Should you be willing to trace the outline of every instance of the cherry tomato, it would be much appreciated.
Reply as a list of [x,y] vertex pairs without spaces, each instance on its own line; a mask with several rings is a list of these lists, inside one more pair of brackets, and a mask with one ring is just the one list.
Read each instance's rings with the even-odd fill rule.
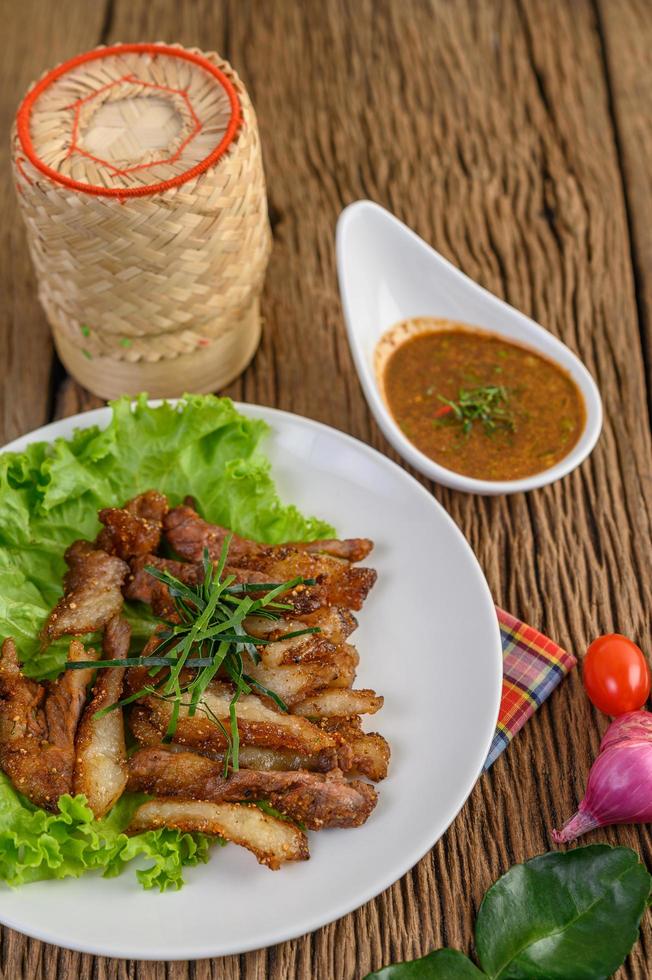
[[639,647],[627,638],[619,634],[608,634],[598,638],[589,645],[583,664],[583,679],[585,688],[589,698],[598,709],[612,716],[639,709],[644,705],[650,693],[650,670],[646,659]]

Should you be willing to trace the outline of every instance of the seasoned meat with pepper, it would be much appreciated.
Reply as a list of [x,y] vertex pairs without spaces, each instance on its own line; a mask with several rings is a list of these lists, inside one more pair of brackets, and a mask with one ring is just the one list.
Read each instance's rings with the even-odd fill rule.
[[[75,761],[75,735],[91,675],[91,669],[66,670],[56,681],[40,684],[25,677],[21,672],[14,641],[9,638],[4,641],[0,661],[0,766],[16,788],[38,806],[56,812],[59,796],[72,791],[73,773]],[[86,651],[79,640],[72,640],[68,660],[94,659],[93,650]]]
[[121,508],[107,508],[99,511],[99,520],[105,526],[96,539],[96,547],[127,561],[132,558],[154,552],[158,549],[161,537],[163,519],[168,510],[168,502],[166,497],[156,491],[151,490],[130,500]]
[[[370,568],[352,566],[348,563],[325,555],[317,556],[280,546],[275,549],[240,558],[240,564],[225,567],[224,576],[233,575],[235,584],[258,584],[268,582],[280,583],[299,577],[316,579],[315,586],[301,585],[283,595],[282,601],[292,607],[287,613],[296,616],[314,614],[318,610],[333,606],[356,610],[361,608],[377,577],[376,571]],[[204,568],[202,562],[184,562],[147,555],[133,560],[125,592],[125,598],[150,603],[155,615],[166,618],[174,612],[174,604],[170,598],[167,586],[156,579],[147,572],[145,566],[150,565],[169,572],[187,585],[196,585],[204,579]]]
[[64,554],[69,569],[64,578],[64,594],[50,614],[43,630],[43,639],[47,644],[64,635],[81,635],[102,629],[110,619],[119,614],[123,604],[122,587],[129,571],[128,565],[119,558],[97,548],[90,542],[81,540],[73,543]]
[[[228,556],[229,561],[235,565],[239,564],[239,558],[275,549],[232,533],[227,529],[207,522],[190,506],[185,505],[171,509],[164,520],[166,538],[174,550],[182,557],[188,560],[200,560],[206,548],[211,559],[219,559],[226,536],[232,534]],[[316,554],[325,554],[352,562],[362,561],[369,554],[373,547],[373,543],[367,539],[358,538],[354,539],[338,540],[333,539],[308,542],[295,542],[281,546]]]
[[124,595],[127,600],[144,602],[151,605],[155,615],[163,619],[170,619],[176,616],[174,603],[167,586],[145,570],[148,565],[169,573],[187,585],[196,585],[203,580],[205,572],[201,563],[191,563],[162,558],[152,554],[147,554],[132,560],[124,589]]
[[250,769],[231,772],[225,777],[220,763],[191,752],[171,752],[162,747],[139,750],[129,761],[129,789],[166,797],[177,797],[215,802],[244,802],[263,799],[269,802],[275,809],[315,830],[327,827],[357,827],[367,820],[377,801],[377,793],[369,784],[359,781],[347,781],[339,770],[326,774],[310,772],[263,772]]
[[[85,709],[78,729],[76,741],[76,761],[74,775],[74,793],[84,794],[96,818],[103,817],[124,792],[127,779],[126,751],[122,707],[97,718],[96,713],[117,703],[121,698],[125,670],[124,666],[98,669],[92,693],[92,697]],[[126,620],[117,617],[109,621],[105,629],[103,641],[103,652],[106,660],[125,660],[129,651],[131,629]]]
[[252,852],[260,863],[272,870],[278,870],[285,862],[306,860],[310,857],[307,838],[303,830],[288,821],[264,812],[254,804],[215,803],[206,801],[157,798],[143,803],[136,811],[125,833],[133,834],[165,827],[186,832],[213,835],[241,846]]

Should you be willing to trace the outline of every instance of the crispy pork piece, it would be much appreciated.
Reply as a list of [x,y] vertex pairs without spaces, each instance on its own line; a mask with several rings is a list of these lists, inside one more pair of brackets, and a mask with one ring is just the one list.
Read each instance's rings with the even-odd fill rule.
[[362,561],[370,554],[374,546],[371,540],[364,538],[354,538],[352,539],[326,539],[307,542],[289,542],[289,547],[313,554],[323,554],[355,563]]
[[299,618],[285,618],[279,621],[270,620],[257,616],[248,617],[243,624],[250,635],[282,642],[284,634],[304,629],[310,627],[319,629],[319,634],[313,635],[321,640],[327,640],[336,645],[344,643],[357,627],[357,620],[351,611],[345,608],[332,606],[320,608]]
[[[205,522],[191,505],[184,504],[169,511],[164,522],[166,538],[175,552],[185,559],[193,561],[200,560],[206,547],[212,560],[220,557],[224,541],[231,532],[228,529]],[[367,539],[357,538],[341,540],[331,539],[308,542],[295,542],[281,546],[314,554],[325,554],[352,562],[362,561],[369,554],[373,547],[373,542]],[[232,534],[228,556],[231,563],[238,564],[238,558],[276,550],[274,546],[269,546]]]
[[[261,573],[271,582],[283,582],[298,577],[318,580],[315,586],[299,586],[288,594],[291,598],[304,593],[319,600],[319,606],[340,606],[359,611],[377,578],[376,570],[370,568],[353,566],[346,562],[328,555],[314,555],[284,546],[280,546],[267,552],[241,557],[236,564],[240,575],[246,570]],[[311,612],[309,608],[301,612]]]
[[[175,552],[184,559],[192,561],[202,560],[204,549],[208,549],[209,555],[212,559],[219,559],[224,541],[231,532],[227,529],[205,522],[191,506],[184,504],[170,510],[164,520],[164,531],[166,539]],[[233,533],[229,548],[229,558],[232,562],[238,557],[259,551],[262,546]]]
[[269,668],[281,667],[285,665],[301,665],[327,663],[337,660],[340,651],[344,650],[346,646],[333,644],[327,639],[318,634],[296,637],[289,640],[281,640],[260,645],[257,649],[264,665]]
[[64,594],[48,617],[42,635],[44,642],[49,643],[64,635],[83,635],[103,628],[109,620],[120,613],[123,604],[122,587],[129,570],[128,565],[119,558],[94,547],[92,543],[81,540],[73,543],[64,554],[69,569],[64,578]]
[[[341,759],[342,746],[332,745],[308,756],[292,750],[248,745],[241,745],[239,751],[239,761],[241,768],[265,771],[294,771],[302,769],[307,771],[324,772],[343,767]],[[129,712],[128,717],[129,730],[141,747],[161,747],[161,731],[150,722],[150,711],[145,707],[134,703]],[[203,749],[201,745],[194,748],[214,760],[224,764],[224,750]],[[174,751],[184,751],[184,747],[171,743],[166,747]]]
[[381,708],[385,699],[369,689],[352,690],[345,688],[331,688],[319,692],[303,701],[292,706],[291,710],[293,714],[308,717],[315,717],[344,716],[362,714],[374,714]]
[[336,644],[344,643],[353,632],[357,629],[358,623],[356,618],[350,610],[344,607],[331,606],[321,608],[312,613],[302,616],[299,621],[306,627],[319,627],[320,634]]
[[[122,708],[118,708],[99,718],[95,717],[97,712],[119,701],[121,697],[125,670],[124,666],[98,670],[91,701],[86,707],[79,726],[76,741],[76,759],[73,784],[74,792],[84,794],[96,818],[102,817],[117,801],[124,790],[127,780],[126,751]],[[128,656],[131,632],[129,624],[118,616],[107,623],[104,634],[103,647],[105,660],[123,659]]]
[[375,782],[385,779],[388,773],[389,764],[391,753],[389,745],[385,738],[380,733],[362,733],[347,740],[347,747],[352,751],[352,757],[347,765],[347,772],[365,777]]
[[[14,642],[9,638],[3,642],[0,664],[0,766],[16,788],[38,806],[56,812],[59,796],[71,792],[75,759],[74,739],[91,675],[91,669],[66,670],[56,681],[43,685],[24,677],[20,669]],[[68,660],[93,659],[93,651],[87,652],[79,641],[72,640]]]
[[166,496],[157,490],[149,490],[133,498],[126,503],[124,507],[128,512],[153,524],[159,524],[162,528],[163,520],[169,509],[169,504]]
[[[304,718],[299,718],[267,705],[254,694],[241,696],[236,704],[239,735],[243,746],[251,745],[288,750],[306,755],[312,755],[335,746],[335,739]],[[196,715],[189,717],[187,707],[182,705],[173,741],[201,751],[222,751],[228,746],[227,734],[230,730],[229,708],[233,690],[230,684],[213,681],[204,694]],[[137,702],[149,711],[149,722],[159,733],[160,740],[164,736],[172,710],[170,702],[148,694]],[[134,693],[143,686],[143,675],[138,668],[127,673],[127,689]]]
[[181,562],[163,558],[149,553],[132,560],[124,591],[125,598],[131,601],[140,601],[150,604],[155,615],[164,619],[176,619],[176,609],[172,598],[166,585],[162,583],[146,571],[146,566],[150,565],[162,571],[166,571],[186,584],[192,586],[196,585],[203,580],[205,572],[201,563]]
[[265,688],[275,693],[289,706],[304,700],[312,694],[325,688],[350,687],[354,681],[358,658],[355,649],[345,644],[322,652],[322,657],[297,662],[270,666],[264,657],[266,649],[262,650],[263,660],[256,665],[248,655],[244,655],[246,673]]
[[340,680],[331,686],[350,686],[355,676],[355,670],[359,663],[359,655],[355,647],[349,644],[333,644],[318,636],[308,637],[260,646],[258,650],[264,664],[270,667],[288,665],[332,664],[341,667]]
[[383,736],[377,733],[365,733],[362,729],[361,719],[358,715],[349,717],[326,717],[321,719],[320,727],[342,741],[340,749],[340,766],[347,774],[364,776],[375,782],[382,780],[387,776],[390,757],[390,748]]
[[[340,661],[343,656],[355,667],[360,660],[354,647],[344,642],[347,631],[335,622],[340,619],[339,613],[346,610],[323,608],[323,621],[325,625],[325,632],[321,630],[318,619],[313,615],[307,617],[310,622],[298,619],[268,620],[253,615],[244,621],[243,626],[250,635],[266,641],[257,648],[264,664],[269,667],[276,667],[286,664],[331,663]],[[287,634],[299,633],[307,628],[316,626],[321,632],[287,637]],[[334,641],[328,636],[329,632],[337,637]]]
[[224,777],[222,767],[219,763],[190,752],[171,753],[161,747],[139,750],[129,761],[129,789],[159,796],[222,802],[265,800],[282,813],[314,830],[330,827],[355,827],[364,823],[377,802],[377,793],[369,784],[358,781],[347,782],[338,769],[327,775],[305,772],[263,772],[251,770],[239,770]]
[[[294,551],[277,549],[273,555],[260,555],[246,559],[248,565],[226,566],[224,575],[234,575],[234,584],[281,582],[298,577],[317,578],[317,584],[313,586],[299,586],[282,595],[282,601],[291,608],[286,615],[290,617],[316,617],[319,611],[327,611],[329,607],[359,609],[376,580],[376,570],[364,567],[352,567],[347,563],[325,556],[318,557]],[[175,619],[175,609],[166,586],[148,573],[145,567],[149,565],[168,571],[187,585],[195,585],[205,577],[202,562],[181,562],[148,554],[131,561],[131,570],[125,590],[125,598],[150,603],[154,613],[162,618]]]
[[242,768],[263,771],[292,771],[303,770],[315,772],[328,772],[339,767],[338,751],[334,746],[323,749],[311,755],[306,755],[286,749],[275,749],[256,746],[241,746],[239,753],[239,763]]
[[252,852],[259,862],[272,870],[277,870],[284,862],[309,859],[308,840],[301,830],[293,824],[265,813],[254,805],[173,799],[156,799],[140,805],[126,831],[131,834],[162,827],[166,827],[187,832],[198,832],[218,836],[244,847]]
[[[125,598],[132,601],[140,601],[150,604],[155,615],[174,622],[178,619],[174,602],[166,585],[147,572],[147,566],[152,566],[162,571],[167,571],[186,585],[195,586],[204,580],[205,572],[202,562],[185,562],[164,558],[151,554],[147,554],[134,559],[130,563],[130,571],[124,591]],[[224,574],[234,574],[234,583],[258,583],[267,581],[262,573],[246,570],[241,572],[237,569],[227,569]],[[317,602],[312,602],[313,608]]]
[[244,655],[245,673],[264,687],[278,695],[288,706],[303,701],[311,695],[326,688],[341,687],[351,687],[355,679],[355,673],[359,658],[356,649],[347,643],[337,646],[326,642],[316,651],[309,647],[307,653],[302,659],[300,649],[295,660],[280,664],[270,663],[267,656],[270,647],[260,647],[261,662],[256,665],[248,654]]
[[98,536],[96,543],[97,547],[126,561],[130,559],[156,551],[159,547],[162,531],[162,521],[168,510],[168,502],[164,494],[151,490],[130,500],[121,508],[107,508],[99,511],[99,520],[105,526]]

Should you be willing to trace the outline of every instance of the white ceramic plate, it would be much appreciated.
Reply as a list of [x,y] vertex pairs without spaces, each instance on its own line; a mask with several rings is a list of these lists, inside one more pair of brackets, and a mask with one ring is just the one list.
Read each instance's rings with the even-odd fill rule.
[[[387,737],[393,750],[390,777],[381,784],[378,807],[363,828],[310,833],[311,860],[274,872],[258,865],[250,853],[233,845],[215,851],[208,865],[186,870],[187,885],[178,893],[144,892],[129,868],[121,877],[108,880],[94,877],[31,884],[15,891],[0,890],[0,922],[39,939],[85,952],[134,959],[183,960],[239,953],[297,937],[339,918],[380,893],[410,869],[438,840],[463,805],[479,774],[494,731],[501,687],[502,659],[499,632],[491,596],[477,560],[454,522],[420,484],[384,456],[346,435],[304,418],[266,408],[240,405],[243,413],[267,420],[273,429],[265,445],[282,498],[332,522],[343,536],[368,536],[377,543],[372,558],[380,577],[359,617],[361,625],[353,638],[362,656],[357,685],[374,688],[385,696],[385,707],[370,723]],[[71,435],[74,428],[107,424],[110,410],[101,409],[52,424],[12,443],[7,449],[19,450],[32,441]]]

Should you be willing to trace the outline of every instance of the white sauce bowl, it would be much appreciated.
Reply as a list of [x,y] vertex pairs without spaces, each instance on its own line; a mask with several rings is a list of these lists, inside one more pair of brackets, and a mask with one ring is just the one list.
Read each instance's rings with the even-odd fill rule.
[[[547,330],[468,278],[388,211],[371,201],[360,201],[346,207],[338,219],[336,239],[338,278],[349,342],[362,389],[376,421],[392,446],[410,465],[434,481],[458,490],[485,495],[516,493],[541,487],[565,476],[585,460],[596,444],[602,425],[602,403],[595,381],[577,356]],[[459,474],[432,460],[406,438],[388,409],[381,394],[374,364],[376,347],[383,334],[398,322],[417,317],[433,317],[457,321],[529,348],[552,361],[569,374],[583,395],[586,409],[586,423],[579,440],[564,458],[549,468],[528,477],[512,480],[482,480]]]

